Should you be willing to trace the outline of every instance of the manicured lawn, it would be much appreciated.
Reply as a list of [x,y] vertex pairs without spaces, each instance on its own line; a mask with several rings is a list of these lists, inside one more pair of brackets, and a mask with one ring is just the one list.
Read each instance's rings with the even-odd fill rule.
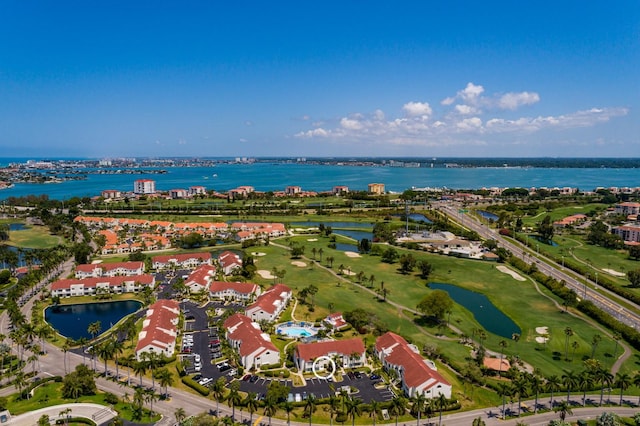
[[61,237],[50,234],[48,227],[40,226],[30,226],[25,229],[21,230],[10,231],[10,237],[8,244],[18,247],[25,248],[42,249],[54,247],[59,244],[63,244],[64,241]]
[[[499,352],[501,339],[506,341],[505,355],[516,355],[540,370],[544,375],[561,374],[565,370],[583,370],[582,359],[591,356],[593,336],[597,334],[603,338],[596,346],[595,356],[604,366],[611,367],[616,342],[586,322],[565,313],[548,299],[538,295],[531,280],[521,282],[497,270],[494,263],[456,258],[419,252],[411,252],[418,259],[425,259],[435,267],[428,281],[448,283],[485,294],[495,306],[517,323],[522,331],[520,340],[516,343],[509,338],[489,334],[484,344],[491,350]],[[308,260],[300,259],[308,264],[304,267],[294,267],[289,253],[272,246],[255,249],[268,254],[257,259],[257,269],[287,268],[283,281],[294,289],[294,293],[313,283],[320,289],[314,298],[314,312],[299,307],[295,314],[298,320],[318,320],[329,314],[329,303],[335,311],[344,311],[359,307],[376,314],[387,327],[420,345],[427,343],[435,344],[457,364],[462,365],[470,351],[456,340],[444,340],[426,336],[412,320],[420,320],[419,316],[400,310],[380,301],[381,296],[373,295],[360,286],[347,283],[329,273],[326,269]],[[402,275],[397,271],[399,264],[385,264],[377,256],[348,257],[345,253],[328,247],[329,239],[315,236],[291,237],[291,241],[305,246],[305,257],[312,258],[311,248],[316,247],[316,259],[319,263],[318,249],[323,248],[323,266],[327,266],[327,257],[334,257],[332,272],[337,272],[340,264],[356,273],[364,270],[366,277],[374,276],[373,287],[379,290],[381,281],[389,292],[388,299],[414,309],[420,299],[431,291],[417,273]],[[480,326],[468,310],[456,305],[451,315],[451,324],[470,337]],[[549,340],[545,346],[536,342],[536,327],[548,326]],[[573,333],[569,340],[568,357],[565,361],[565,328],[570,328]],[[636,366],[629,360],[622,371],[632,371]],[[424,329],[432,334],[441,333],[440,329],[433,327]],[[575,355],[571,346],[574,341],[578,344]],[[270,284],[273,280],[262,280],[262,284]],[[366,343],[371,344],[374,339],[372,335]],[[372,285],[368,279],[362,284]],[[405,253],[401,248],[395,248],[400,253]],[[450,331],[444,335],[455,336]],[[352,275],[349,280],[356,281]],[[618,355],[622,352],[618,346]]]

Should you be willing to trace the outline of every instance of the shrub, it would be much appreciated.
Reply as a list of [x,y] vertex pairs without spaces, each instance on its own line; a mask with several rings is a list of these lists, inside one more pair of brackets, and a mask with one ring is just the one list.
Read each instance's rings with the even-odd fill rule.
[[190,377],[189,376],[185,376],[180,380],[186,385],[193,389],[199,393],[204,396],[208,396],[209,394],[209,390],[207,387],[203,386],[196,382]]

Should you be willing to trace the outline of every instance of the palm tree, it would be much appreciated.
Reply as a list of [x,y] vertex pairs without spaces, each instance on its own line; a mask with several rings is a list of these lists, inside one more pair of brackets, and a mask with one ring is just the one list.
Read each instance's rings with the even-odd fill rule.
[[271,426],[271,418],[276,414],[277,410],[277,403],[275,399],[271,398],[266,398],[264,402],[264,415],[267,415],[269,420],[269,426]]
[[88,325],[87,332],[92,335],[92,340],[94,340],[97,334],[98,335],[101,331],[101,322],[98,320]]
[[38,355],[34,353],[27,358],[27,363],[31,363],[32,365],[32,372],[35,376],[36,370],[35,366],[36,364],[36,363],[39,359]]
[[176,419],[176,421],[179,425],[186,417],[186,412],[184,408],[180,407],[175,410],[174,415]]
[[313,394],[309,394],[307,398],[304,409],[306,415],[308,415],[309,423],[310,426],[311,426],[312,422],[312,416],[316,409],[317,403],[317,399]]
[[576,374],[571,371],[569,371],[562,375],[562,382],[565,387],[567,391],[567,402],[569,402],[570,398],[570,393],[573,387],[575,387],[576,383],[577,383],[577,379]]
[[411,410],[412,414],[417,416],[417,426],[420,426],[421,414],[424,412],[426,404],[426,398],[423,393],[417,393],[414,397],[412,401],[412,405]]
[[330,384],[330,389],[331,387],[332,391],[329,396],[328,405],[330,407],[328,407],[330,415],[330,426],[332,426],[333,422],[333,416],[338,410],[340,404],[340,400],[339,398],[335,396],[335,390]]
[[559,413],[560,420],[564,423],[567,414],[571,415],[573,414],[570,405],[567,401],[561,400],[558,404],[554,409],[554,413],[555,412]]
[[257,394],[253,392],[249,392],[246,397],[244,401],[244,405],[246,406],[250,414],[250,418],[249,423],[250,425],[253,424],[252,417],[253,419],[253,413],[257,411],[258,407]]
[[174,381],[171,372],[166,368],[161,368],[156,372],[156,376],[159,382],[160,387],[164,389],[164,395],[165,399],[168,398],[168,387],[172,385]]
[[106,378],[108,372],[107,369],[107,361],[113,357],[113,347],[110,340],[106,340],[97,347],[97,352],[99,357],[103,359],[104,363],[104,373]]
[[513,382],[514,391],[518,394],[518,418],[521,414],[521,403],[522,397],[528,397],[528,388],[529,382],[525,376],[518,376]]
[[71,341],[70,339],[66,339],[61,349],[62,349],[63,353],[63,360],[65,375],[67,374],[67,353],[69,350],[71,346]]
[[395,425],[397,426],[398,422],[398,417],[406,412],[407,400],[402,396],[398,395],[393,398],[391,402],[390,409],[391,413],[395,416]]
[[506,419],[506,397],[511,395],[512,393],[512,389],[510,385],[506,383],[500,383],[499,385],[498,392],[498,396],[499,394],[502,398],[502,416],[503,420]]
[[116,380],[119,380],[119,365],[118,361],[119,355],[123,354],[124,348],[124,342],[119,340],[117,336],[116,334],[115,339],[111,341],[111,345],[112,355],[114,358],[116,370]]
[[281,405],[282,409],[287,413],[287,424],[290,425],[290,413],[295,409],[295,405],[290,401],[284,401]]
[[242,398],[239,392],[240,383],[236,381],[231,383],[230,388],[230,392],[227,398],[227,402],[230,407],[232,407],[232,418],[235,422],[235,407],[242,402]]
[[565,339],[565,360],[568,360],[568,354],[569,340],[571,336],[573,336],[574,333],[571,327],[567,327],[564,329]]
[[448,402],[444,394],[439,394],[438,398],[437,399],[437,403],[439,410],[439,426],[441,426],[442,422],[442,411],[447,407],[448,403]]
[[210,382],[209,387],[211,391],[216,402],[216,416],[220,418],[219,403],[224,397],[226,384],[226,377],[219,377],[216,381]]
[[554,392],[559,390],[561,382],[559,377],[555,375],[552,375],[546,379],[546,384],[545,386],[546,388],[550,393],[549,409],[553,409],[553,396]]
[[534,373],[534,374],[527,375],[527,380],[528,380],[531,391],[535,393],[534,414],[537,413],[539,393],[543,387],[543,383],[541,379],[538,375]]
[[143,377],[147,370],[147,365],[145,362],[139,361],[134,361],[133,366],[133,368],[134,374],[139,376],[140,378],[140,385],[142,388],[143,384]]
[[614,386],[620,388],[620,398],[619,405],[622,406],[623,400],[623,395],[624,391],[630,387],[632,383],[632,379],[628,374],[624,373],[617,373],[615,379]]
[[155,389],[146,389],[144,393],[144,400],[150,404],[150,409],[152,415],[153,413],[153,402],[158,400],[158,394],[153,390]]
[[610,372],[603,368],[596,371],[596,379],[600,382],[601,386],[600,405],[602,407],[603,400],[603,396],[605,387],[610,387],[613,381],[614,377]]
[[373,420],[373,426],[377,425],[376,424],[376,421],[381,411],[380,403],[376,400],[372,400],[369,406],[370,408],[370,416]]
[[352,418],[352,426],[354,426],[356,417],[361,415],[361,406],[362,400],[358,398],[350,398],[346,402],[346,414]]
[[572,353],[571,362],[574,359],[576,350],[578,349],[580,345],[579,344],[577,341],[573,341],[571,344],[572,349]]
[[502,362],[504,354],[504,350],[507,346],[507,344],[506,340],[502,339],[499,343],[500,349],[500,360],[499,371],[499,375],[501,378],[502,366]]
[[[640,372],[636,372],[632,380],[634,386],[638,388],[640,388]],[[640,405],[640,396],[639,396],[637,405]]]
[[[13,382],[14,386],[18,389],[18,393],[22,396],[22,389],[24,389],[28,384],[24,372],[20,371],[16,374],[16,375]],[[27,400],[29,396],[27,392]]]
[[583,392],[583,406],[586,406],[586,392],[592,387],[593,383],[593,376],[589,371],[585,370],[579,375],[578,380],[578,386]]

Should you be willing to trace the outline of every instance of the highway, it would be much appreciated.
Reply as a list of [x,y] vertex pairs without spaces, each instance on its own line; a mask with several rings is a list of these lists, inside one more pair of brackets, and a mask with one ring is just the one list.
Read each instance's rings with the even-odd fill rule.
[[[640,307],[632,302],[617,295],[601,287],[599,289],[596,283],[581,276],[582,281],[577,281],[572,272],[570,273],[552,260],[545,257],[511,241],[492,229],[478,221],[475,217],[465,214],[459,205],[452,203],[438,203],[434,207],[464,227],[474,231],[484,238],[496,240],[499,246],[503,247],[529,264],[535,262],[539,271],[559,281],[564,281],[569,288],[574,290],[580,299],[589,300],[601,309],[605,311],[621,322],[636,329],[640,329],[640,315],[636,314],[640,311]],[[634,310],[627,309],[620,304],[621,299]],[[589,285],[585,285],[585,281],[589,281]]]

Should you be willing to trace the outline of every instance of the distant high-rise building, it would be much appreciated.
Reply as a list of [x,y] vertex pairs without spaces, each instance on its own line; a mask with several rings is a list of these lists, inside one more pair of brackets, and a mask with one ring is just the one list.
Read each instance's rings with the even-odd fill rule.
[[153,194],[156,192],[155,185],[155,181],[148,179],[139,179],[134,182],[134,194]]
[[369,184],[368,185],[368,191],[370,194],[377,195],[381,195],[385,193],[385,185],[381,183],[371,183]]

